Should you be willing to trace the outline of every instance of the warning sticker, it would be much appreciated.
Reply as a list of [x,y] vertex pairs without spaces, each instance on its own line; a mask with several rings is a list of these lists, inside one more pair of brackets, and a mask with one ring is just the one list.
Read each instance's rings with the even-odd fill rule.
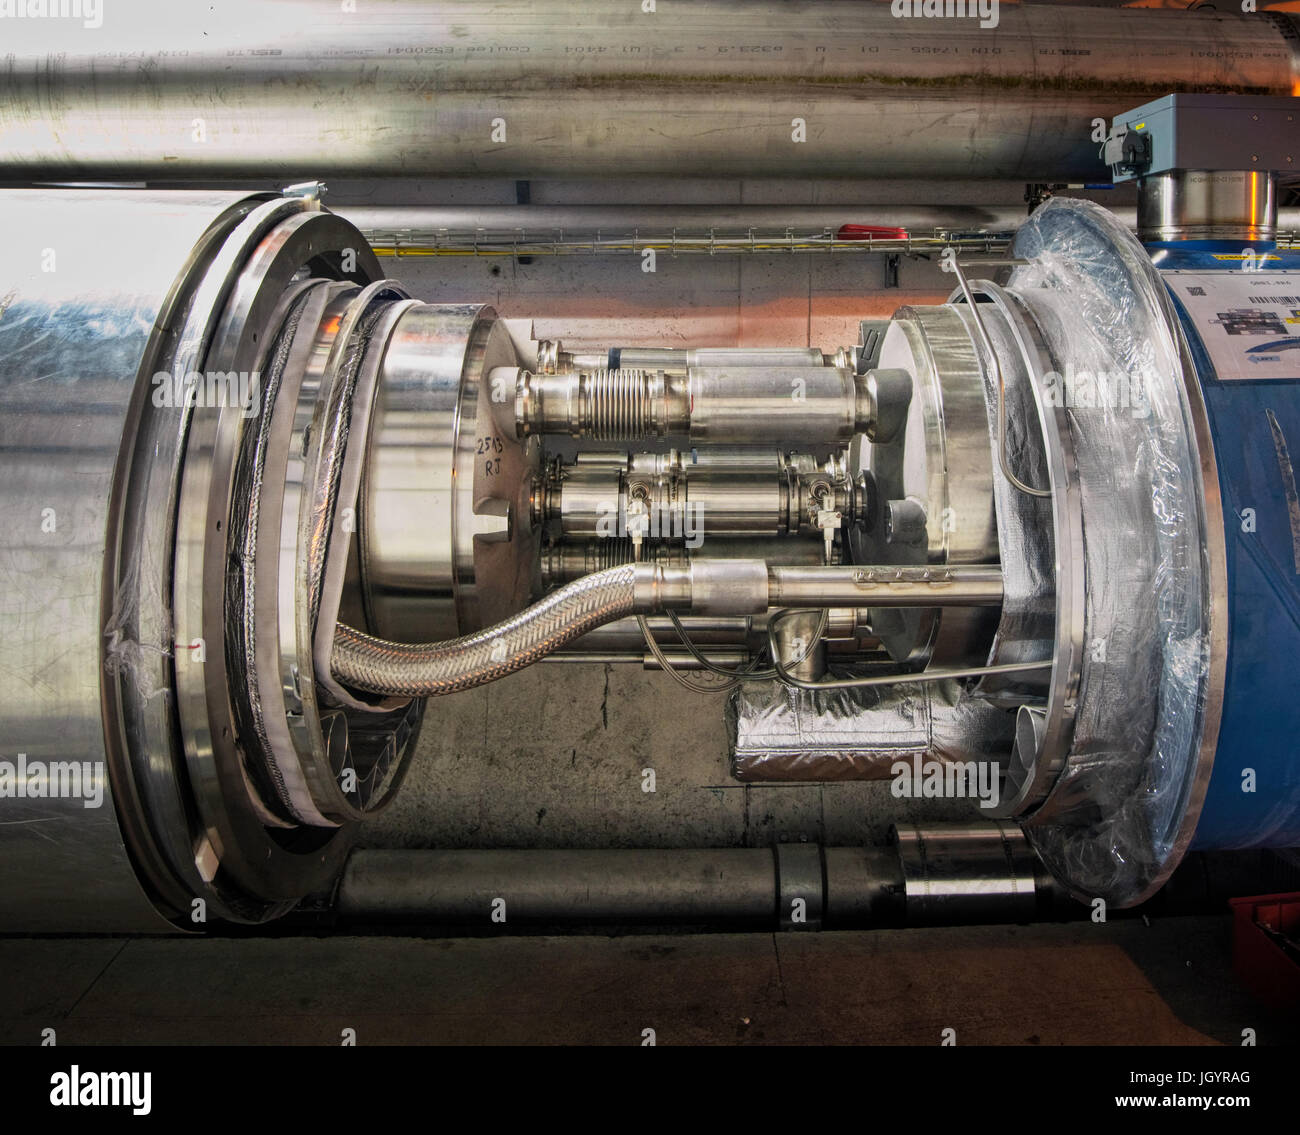
[[1300,379],[1300,271],[1269,271],[1263,257],[1260,270],[1212,272],[1166,270],[1162,275],[1191,318],[1221,380]]

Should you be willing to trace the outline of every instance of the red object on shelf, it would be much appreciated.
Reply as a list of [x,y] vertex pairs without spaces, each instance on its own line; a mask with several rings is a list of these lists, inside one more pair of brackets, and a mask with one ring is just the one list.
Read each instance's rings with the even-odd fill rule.
[[836,235],[836,240],[903,239],[907,239],[909,234],[906,229],[894,227],[851,224],[846,224],[841,226]]
[[1300,892],[1230,899],[1234,917],[1234,966],[1243,983],[1263,1002],[1272,1006],[1300,1008],[1300,961],[1282,945],[1281,938],[1300,944]]

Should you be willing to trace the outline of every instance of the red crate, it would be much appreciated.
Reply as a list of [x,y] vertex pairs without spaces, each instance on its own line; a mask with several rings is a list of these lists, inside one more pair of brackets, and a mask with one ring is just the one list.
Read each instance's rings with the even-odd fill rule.
[[1300,1008],[1300,964],[1280,939],[1287,939],[1292,943],[1300,943],[1300,892],[1237,898],[1230,900],[1234,915],[1234,966],[1243,983],[1262,1001],[1272,1006]]

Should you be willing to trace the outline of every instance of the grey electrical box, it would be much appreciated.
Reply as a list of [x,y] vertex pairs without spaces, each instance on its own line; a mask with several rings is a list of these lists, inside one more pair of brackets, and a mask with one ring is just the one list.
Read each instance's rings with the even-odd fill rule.
[[1114,182],[1122,182],[1178,169],[1289,171],[1295,169],[1300,161],[1300,118],[1296,99],[1283,97],[1192,94],[1171,94],[1115,117],[1101,156],[1111,167]]

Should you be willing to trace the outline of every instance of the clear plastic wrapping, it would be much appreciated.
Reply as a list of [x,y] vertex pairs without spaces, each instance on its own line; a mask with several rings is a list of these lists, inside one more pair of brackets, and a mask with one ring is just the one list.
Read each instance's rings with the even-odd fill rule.
[[[959,307],[981,359],[990,445],[992,483],[1003,584],[1003,599],[988,663],[1001,664],[1044,661],[1052,658],[1056,612],[1052,503],[1049,497],[1027,494],[1016,489],[1003,474],[998,457],[998,372],[973,328],[971,314],[965,306]],[[984,322],[1000,364],[1005,394],[1007,462],[1011,470],[1024,484],[1044,488],[1050,483],[1034,392],[1020,351],[1004,321],[986,318]],[[1018,704],[1020,700],[1043,696],[1047,683],[1046,671],[1022,673],[984,677],[975,689],[1001,704]]]
[[1078,895],[1130,906],[1159,886],[1177,858],[1180,830],[1200,761],[1209,667],[1209,609],[1203,489],[1178,347],[1167,317],[1162,286],[1141,246],[1106,210],[1086,202],[1055,198],[1037,211],[1016,238],[1015,254],[1033,261],[1015,270],[1008,287],[1022,297],[1037,318],[1057,367],[1047,394],[1065,407],[1077,469],[1084,547],[1061,552],[1083,557],[1086,595],[1081,678],[1069,758],[1048,800],[1023,826],[1048,867]]

